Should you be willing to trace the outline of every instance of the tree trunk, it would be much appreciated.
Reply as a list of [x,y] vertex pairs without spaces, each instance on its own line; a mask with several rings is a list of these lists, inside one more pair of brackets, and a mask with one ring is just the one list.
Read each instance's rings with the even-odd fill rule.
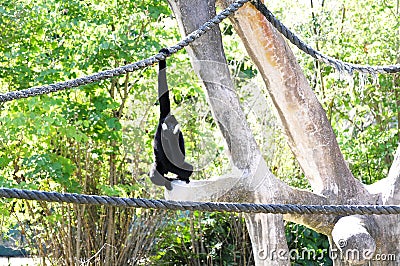
[[[269,170],[254,140],[233,87],[223,50],[219,28],[215,28],[188,47],[187,51],[191,58],[194,69],[203,82],[213,114],[227,143],[233,166],[233,171],[222,177],[201,181],[193,181],[188,185],[173,181],[173,190],[165,193],[166,198],[181,200],[211,200],[264,203],[332,204],[399,204],[400,162],[400,147],[387,179],[371,186],[366,187],[353,177],[345,162],[334,134],[325,112],[309,85],[293,54],[283,38],[249,2],[230,18],[233,25],[244,44],[249,55],[260,71],[281,120],[291,148],[310,183],[314,193],[292,188],[277,179]],[[284,219],[302,224],[327,235],[330,239],[335,265],[367,265],[371,262],[375,265],[397,265],[400,260],[400,249],[398,242],[400,235],[400,216],[351,216],[347,217],[315,215],[285,215]],[[289,255],[285,237],[282,215],[255,214],[246,216],[246,222],[251,238],[256,265],[289,265]],[[215,14],[214,0],[197,1],[169,0],[177,19],[182,33],[186,35],[196,29]],[[392,253],[396,256],[397,261],[382,260],[383,256],[390,257]],[[221,0],[219,4],[224,8],[233,1]]]
[[[234,90],[222,45],[221,33],[217,26],[213,30],[202,36],[200,40],[194,43],[186,49],[192,60],[195,71],[203,82],[214,117],[217,122],[222,133],[227,142],[228,147],[234,167],[238,169],[238,173],[242,173],[242,178],[251,177],[250,172],[257,168],[257,162],[260,161],[261,156],[247,123],[243,111],[241,110],[238,98]],[[246,216],[246,223],[249,229],[254,252],[257,254],[261,253],[266,243],[275,249],[287,251],[287,245],[286,240],[278,237],[280,235],[284,235],[284,227],[282,216],[278,215],[269,215],[256,214]],[[195,30],[206,21],[215,16],[215,0],[199,0],[191,1],[179,0],[177,1],[169,1],[178,21],[182,34],[185,35]],[[282,265],[289,264],[288,258],[280,261],[274,260],[268,257],[260,259],[255,255],[255,260],[258,265]],[[258,232],[266,232],[262,236]],[[270,230],[271,226],[275,230]]]

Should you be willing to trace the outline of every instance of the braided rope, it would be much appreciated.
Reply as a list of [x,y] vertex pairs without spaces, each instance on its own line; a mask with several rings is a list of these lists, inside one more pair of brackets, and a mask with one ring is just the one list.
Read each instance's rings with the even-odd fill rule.
[[205,23],[198,29],[188,35],[182,40],[175,45],[168,48],[169,52],[168,54],[163,53],[159,53],[155,55],[137,62],[109,70],[102,71],[97,73],[72,80],[57,83],[53,84],[40,86],[18,91],[13,91],[2,94],[0,94],[0,103],[4,102],[46,94],[80,86],[122,75],[150,66],[161,60],[166,58],[177,52],[196,40],[222,21],[235,12],[250,0],[238,0],[230,5],[214,17]]
[[364,65],[348,63],[331,57],[324,54],[314,49],[303,41],[278,20],[268,9],[260,0],[252,0],[251,2],[264,16],[281,34],[302,51],[316,59],[334,67],[339,71],[345,71],[351,74],[355,71],[363,73],[372,74],[380,73],[383,74],[391,74],[400,72],[400,64],[395,65],[379,66]]
[[5,198],[13,198],[63,203],[68,203],[92,205],[99,205],[128,208],[140,208],[170,210],[194,210],[212,212],[232,212],[255,213],[286,214],[318,214],[353,215],[357,214],[362,215],[400,215],[400,206],[394,205],[304,205],[282,204],[265,204],[243,203],[202,202],[159,200],[139,198],[127,198],[67,193],[50,192],[4,188],[0,188],[0,197]]
[[[201,36],[230,15],[237,11],[241,7],[250,0],[238,0],[230,5],[216,16],[205,23],[198,29],[179,42],[175,45],[168,48],[169,54],[160,53],[145,59],[123,66],[114,69],[102,71],[94,74],[71,80],[48,85],[29,88],[24,90],[7,92],[0,95],[0,103],[25,98],[41,95],[81,86],[118,76],[150,66],[161,60],[166,58],[177,52],[196,40]],[[353,64],[344,62],[320,53],[304,42],[279,21],[267,8],[260,0],[251,0],[251,2],[266,18],[276,29],[301,50],[308,54],[314,58],[334,67],[340,71],[347,71],[349,74],[355,71],[372,74],[377,73],[387,74],[388,73],[396,73],[400,72],[400,65],[376,66]]]

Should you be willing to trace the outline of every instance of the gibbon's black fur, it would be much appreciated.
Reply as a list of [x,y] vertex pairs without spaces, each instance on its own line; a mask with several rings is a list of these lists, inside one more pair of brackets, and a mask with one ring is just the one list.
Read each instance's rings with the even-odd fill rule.
[[[154,139],[154,148],[155,162],[150,173],[150,177],[152,182],[157,185],[165,186],[168,190],[172,189],[171,181],[176,180],[182,180],[188,183],[190,182],[189,178],[193,171],[193,166],[186,162],[185,161],[185,154],[184,139],[177,120],[170,112],[170,104],[169,93],[166,76],[166,61],[162,59],[159,63],[158,84],[158,92],[160,107],[160,116],[158,125]],[[169,178],[164,175],[170,172],[177,175],[176,179]],[[167,55],[170,52],[166,49],[163,49],[159,51]]]

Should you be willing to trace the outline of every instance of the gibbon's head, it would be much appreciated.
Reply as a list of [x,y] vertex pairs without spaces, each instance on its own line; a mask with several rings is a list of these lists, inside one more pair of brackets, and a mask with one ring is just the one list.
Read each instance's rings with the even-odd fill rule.
[[163,123],[162,122],[162,127],[163,131],[169,130],[167,131],[172,131],[173,134],[178,134],[180,131],[180,126],[178,122],[174,116],[170,114],[165,118],[165,119]]

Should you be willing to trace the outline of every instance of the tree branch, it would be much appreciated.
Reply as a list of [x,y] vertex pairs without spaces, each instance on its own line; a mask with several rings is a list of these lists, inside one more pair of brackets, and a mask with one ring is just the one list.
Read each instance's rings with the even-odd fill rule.
[[[376,242],[369,232],[372,228],[376,228],[377,225],[375,224],[374,219],[368,216],[364,217],[360,216],[347,216],[340,219],[336,224],[332,232],[332,239],[337,248],[335,253],[339,255],[338,250],[342,254],[341,259],[352,264],[358,265],[366,263],[372,259],[376,249]],[[340,260],[337,256],[336,260]]]
[[[264,161],[260,159],[258,167],[251,179],[245,179],[243,171],[235,170],[230,173],[223,176],[205,180],[195,180],[187,184],[185,182],[177,181],[172,182],[172,190],[165,190],[165,198],[173,200],[212,201],[239,202],[268,203],[312,204],[319,205],[324,205],[329,204],[329,200],[325,197],[308,191],[291,187],[275,177],[268,169]],[[329,235],[333,228],[337,219],[334,215],[289,215],[284,215],[285,220],[304,225],[318,232]]]
[[[315,192],[337,199],[340,203],[357,201],[361,198],[368,198],[369,194],[358,180],[354,179],[344,159],[331,126],[321,105],[310,87],[293,54],[283,38],[263,16],[248,2],[240,10],[230,17],[235,28],[244,43],[248,53],[260,71],[274,104],[277,109],[291,148]],[[228,5],[231,0],[220,0],[223,7]]]
[[374,194],[381,195],[381,203],[389,205],[392,204],[397,205],[395,204],[400,204],[400,143],[395,154],[394,160],[391,166],[387,177],[373,184],[366,186],[369,191]]

